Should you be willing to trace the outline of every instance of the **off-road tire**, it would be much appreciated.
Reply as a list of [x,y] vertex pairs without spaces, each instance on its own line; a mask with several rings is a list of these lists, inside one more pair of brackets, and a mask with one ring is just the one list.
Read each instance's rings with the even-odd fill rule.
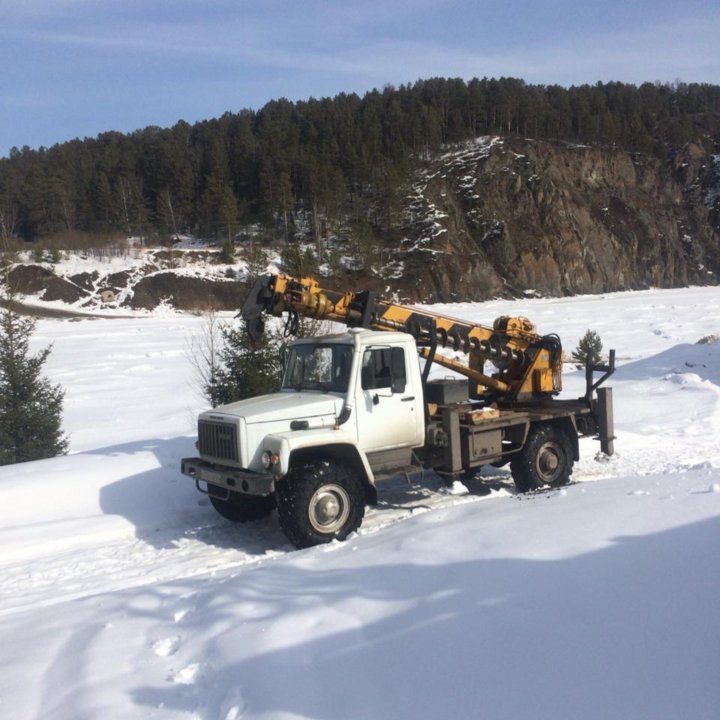
[[362,480],[352,469],[328,459],[304,462],[291,470],[285,480],[277,484],[276,488],[279,523],[287,538],[298,548],[305,548],[335,540],[343,540],[360,526],[365,513],[365,494]]
[[545,423],[531,428],[525,445],[521,451],[512,458],[510,467],[515,485],[519,492],[526,492],[546,486],[558,487],[568,483],[572,472],[573,454],[570,440],[564,432],[555,426]]
[[275,495],[261,496],[247,495],[231,491],[227,500],[209,493],[210,501],[215,510],[224,518],[233,522],[246,522],[258,520],[266,517],[271,514],[276,505]]

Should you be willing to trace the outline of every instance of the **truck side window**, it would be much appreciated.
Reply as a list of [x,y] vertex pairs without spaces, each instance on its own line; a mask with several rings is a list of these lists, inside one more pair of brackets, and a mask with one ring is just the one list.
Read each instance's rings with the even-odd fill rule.
[[403,392],[406,384],[406,376],[404,352],[403,348],[381,348],[366,350],[363,357],[361,376],[362,389],[371,389],[392,388],[394,392]]
[[391,349],[392,385],[393,393],[405,393],[406,379],[405,352],[403,348],[395,347]]

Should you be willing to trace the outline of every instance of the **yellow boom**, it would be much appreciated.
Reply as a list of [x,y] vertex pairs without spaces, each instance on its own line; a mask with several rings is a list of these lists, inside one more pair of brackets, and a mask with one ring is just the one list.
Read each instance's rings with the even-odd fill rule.
[[[301,317],[321,318],[354,327],[365,327],[378,330],[397,330],[410,333],[415,339],[422,356],[462,374],[508,400],[523,401],[555,394],[561,390],[562,348],[557,335],[540,336],[526,317],[499,316],[490,327],[378,298],[372,291],[353,291],[339,292],[322,289],[313,277],[297,278],[280,274],[260,277],[251,290],[241,312],[252,340],[257,339],[263,331],[263,314],[278,316],[288,313],[291,320]],[[444,357],[436,352],[439,347],[449,347],[468,356],[468,365]],[[482,371],[489,360],[497,370],[491,377]]]

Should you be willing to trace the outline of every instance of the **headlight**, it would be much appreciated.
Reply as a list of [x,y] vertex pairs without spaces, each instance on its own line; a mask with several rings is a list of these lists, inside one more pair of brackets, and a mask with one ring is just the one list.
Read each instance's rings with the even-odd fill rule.
[[266,469],[270,469],[271,466],[275,464],[279,461],[279,455],[276,453],[271,453],[268,451],[264,451],[261,457],[262,466]]

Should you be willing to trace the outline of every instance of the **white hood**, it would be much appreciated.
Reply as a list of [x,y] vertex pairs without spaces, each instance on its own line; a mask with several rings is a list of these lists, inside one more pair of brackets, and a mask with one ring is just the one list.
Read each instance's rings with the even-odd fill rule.
[[324,417],[335,418],[340,413],[345,398],[339,396],[320,392],[304,391],[302,392],[281,392],[238,401],[204,413],[204,417],[220,416],[243,417],[248,425],[258,423],[271,423],[280,420],[291,421],[295,419],[307,419]]

